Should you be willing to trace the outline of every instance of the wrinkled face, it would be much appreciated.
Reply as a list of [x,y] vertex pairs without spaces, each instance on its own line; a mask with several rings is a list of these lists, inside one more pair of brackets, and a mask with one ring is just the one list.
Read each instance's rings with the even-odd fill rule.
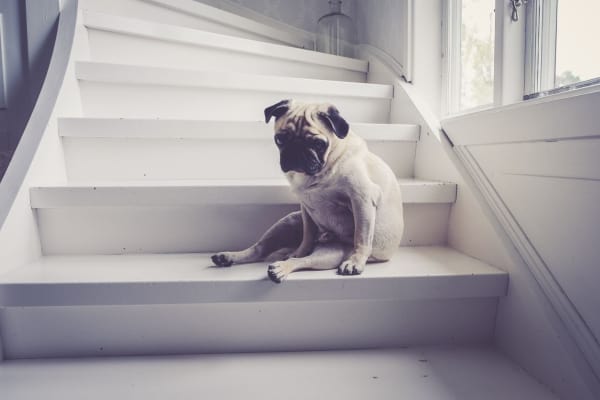
[[[320,172],[326,164],[327,158],[332,142],[346,136],[348,128],[347,124],[340,116],[336,108],[328,104],[299,104],[295,102],[285,100],[270,107],[265,110],[265,117],[267,122],[272,116],[276,117],[274,141],[280,152],[280,166],[283,172],[293,171],[313,176]],[[343,133],[338,136],[338,131]]]

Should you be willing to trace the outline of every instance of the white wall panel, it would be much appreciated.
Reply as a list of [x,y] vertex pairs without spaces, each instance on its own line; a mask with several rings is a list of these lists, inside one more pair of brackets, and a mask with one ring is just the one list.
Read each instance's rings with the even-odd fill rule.
[[447,119],[441,123],[466,168],[473,177],[501,227],[522,259],[524,268],[509,268],[511,279],[508,297],[499,303],[497,342],[507,352],[547,382],[551,382],[556,391],[569,398],[597,398],[600,393],[600,347],[597,342],[600,335],[600,296],[596,287],[600,279],[600,207],[600,127],[597,100],[600,93],[597,88],[564,94]]

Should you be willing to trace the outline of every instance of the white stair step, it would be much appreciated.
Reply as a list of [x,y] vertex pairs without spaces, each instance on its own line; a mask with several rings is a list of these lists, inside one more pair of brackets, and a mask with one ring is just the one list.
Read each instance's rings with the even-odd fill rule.
[[[36,209],[44,254],[104,254],[208,252],[246,248],[253,243],[275,222],[288,213],[300,209],[297,202],[284,179],[257,180],[225,180],[146,182],[123,182],[103,184],[74,184],[63,186],[30,188],[31,206]],[[446,243],[448,216],[456,195],[456,185],[449,183],[408,180],[400,180],[404,194],[405,228],[402,245],[436,245]]]
[[82,0],[82,9],[95,12],[99,12],[185,27],[239,37],[309,49],[314,49],[314,35],[294,28],[280,29],[192,0]]
[[264,108],[286,98],[292,98],[303,101],[331,102],[339,108],[342,115],[350,121],[384,123],[389,121],[390,101],[393,94],[392,86],[386,85],[248,74],[206,71],[197,71],[89,62],[77,62],[76,74],[80,82],[84,114],[89,117],[164,118],[222,120],[257,120],[263,116]]
[[[480,347],[437,346],[396,349],[286,353],[243,354],[124,358],[61,360],[32,360],[10,361],[3,364],[0,382],[8,399],[46,399],[83,398],[91,400],[118,399],[140,400],[157,399],[240,399],[244,398],[270,400],[288,399],[293,400],[316,399],[341,400],[375,399],[448,400],[497,400],[516,399],[539,400],[559,400],[556,396],[495,349]],[[47,378],[50,370],[53,378]]]
[[496,297],[505,295],[508,274],[447,247],[404,247],[399,249],[390,262],[369,264],[361,276],[340,276],[335,270],[319,271],[303,271],[291,274],[280,286],[267,279],[267,262],[234,266],[230,268],[216,268],[210,259],[210,254],[162,254],[71,256],[47,256],[31,264],[0,276],[0,307],[11,307],[152,304],[175,304],[342,300],[419,300],[482,297]]
[[[59,132],[62,137],[69,181],[112,180],[226,179],[281,178],[282,173],[279,167],[279,153],[273,143],[273,128],[262,121],[226,121],[72,118],[59,120]],[[367,140],[370,150],[384,159],[398,177],[408,178],[414,175],[414,158],[419,132],[418,125],[388,124],[352,124],[351,129]]]
[[[401,248],[388,263],[369,264],[361,276],[338,276],[334,270],[297,272],[279,286],[266,277],[266,262],[216,269],[206,254],[48,257],[0,276],[0,304],[3,308],[5,324],[3,336],[11,358],[35,357],[178,353],[236,351],[264,351],[378,347],[424,343],[481,343],[491,339],[497,298],[505,295],[508,277],[506,273],[446,247]],[[48,324],[61,328],[48,330]],[[77,334],[77,340],[67,339]]]
[[[298,204],[298,200],[291,191],[285,178],[274,179],[236,180],[232,179],[224,180],[215,179],[192,181],[145,181],[87,184],[71,184],[66,186],[32,187],[30,191],[32,208],[100,207],[134,207],[189,206],[211,204],[228,204],[232,205],[255,204]],[[404,204],[453,203],[456,198],[456,184],[445,182],[408,179],[399,179]]]
[[85,16],[85,25],[88,29],[92,60],[103,62],[191,69],[250,73],[360,82],[365,82],[368,67],[367,61],[331,55],[318,52],[224,35],[187,28],[104,14],[88,12]]

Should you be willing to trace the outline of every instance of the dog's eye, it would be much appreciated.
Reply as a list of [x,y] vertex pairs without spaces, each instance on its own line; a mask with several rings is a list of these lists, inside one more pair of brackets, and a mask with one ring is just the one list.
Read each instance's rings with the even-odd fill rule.
[[277,146],[282,146],[287,141],[288,135],[284,133],[279,133],[274,136],[274,139]]
[[325,141],[317,139],[313,141],[312,146],[314,149],[320,152],[325,150],[327,146],[327,144]]

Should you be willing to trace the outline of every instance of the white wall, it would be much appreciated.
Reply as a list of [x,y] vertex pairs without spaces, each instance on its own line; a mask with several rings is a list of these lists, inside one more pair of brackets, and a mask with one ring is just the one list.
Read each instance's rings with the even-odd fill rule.
[[[504,351],[565,398],[591,399],[600,397],[600,320],[598,310],[600,299],[597,284],[600,280],[600,249],[598,245],[600,234],[600,215],[598,208],[600,197],[600,158],[600,117],[597,112],[600,101],[600,90],[592,93],[543,99],[460,117],[450,118],[441,124],[454,142],[457,151],[504,231],[508,243],[518,254],[505,264],[510,274],[509,294],[499,303],[496,336],[496,342]],[[469,243],[456,245],[466,247]]]
[[405,64],[405,57],[402,38],[404,34],[404,23],[405,15],[404,11],[406,6],[407,0],[357,0],[355,8],[355,16],[357,24],[359,43],[372,45],[385,52],[400,64]]
[[[302,30],[310,32],[316,32],[318,19],[329,12],[328,0],[304,0],[300,1],[296,0],[195,0],[216,7],[232,12],[240,11],[230,5],[241,6],[259,14]],[[360,2],[365,0],[343,0],[342,7],[342,11],[355,20],[355,3]],[[248,14],[242,13],[242,15],[250,17]]]

